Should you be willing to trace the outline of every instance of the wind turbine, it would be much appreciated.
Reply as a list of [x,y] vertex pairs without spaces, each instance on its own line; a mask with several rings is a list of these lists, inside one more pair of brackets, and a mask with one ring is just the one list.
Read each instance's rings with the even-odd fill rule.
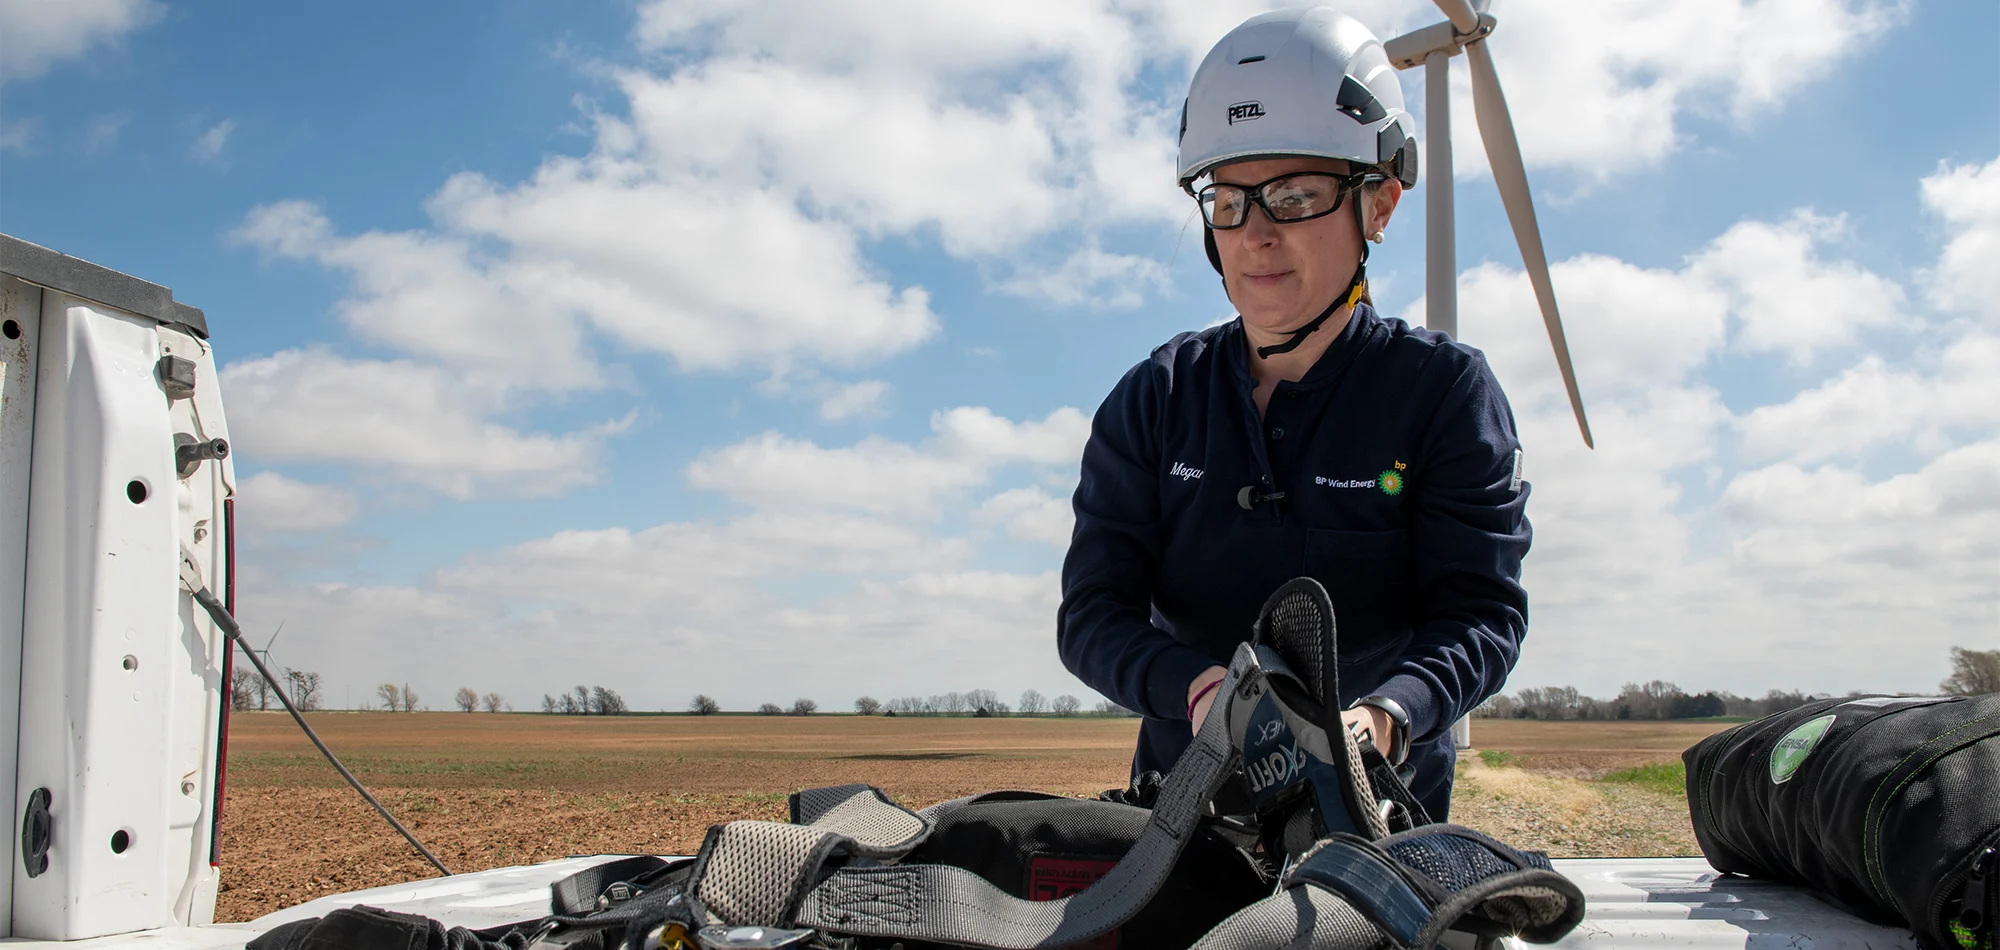
[[1521,252],[1585,446],[1594,447],[1552,287],[1547,263],[1517,139],[1487,43],[1498,21],[1485,11],[1489,0],[1433,0],[1448,19],[1387,41],[1383,46],[1391,63],[1398,69],[1425,68],[1428,194],[1426,201],[1426,326],[1457,336],[1454,204],[1449,113],[1449,60],[1463,51],[1470,63],[1475,115],[1493,176]]
[[[246,643],[242,648],[253,653],[261,653],[264,662],[268,664],[270,657],[270,650],[276,639],[282,631],[285,621],[281,621],[261,651],[251,650]],[[259,707],[260,711],[267,708],[267,685],[260,678],[259,683],[260,702]]]

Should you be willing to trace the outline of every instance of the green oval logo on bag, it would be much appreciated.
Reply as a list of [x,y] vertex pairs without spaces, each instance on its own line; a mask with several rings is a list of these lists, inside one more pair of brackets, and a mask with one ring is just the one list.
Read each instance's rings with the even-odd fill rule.
[[1773,784],[1781,784],[1790,780],[1836,719],[1836,715],[1826,715],[1803,723],[1786,734],[1773,749],[1770,760],[1770,774]]

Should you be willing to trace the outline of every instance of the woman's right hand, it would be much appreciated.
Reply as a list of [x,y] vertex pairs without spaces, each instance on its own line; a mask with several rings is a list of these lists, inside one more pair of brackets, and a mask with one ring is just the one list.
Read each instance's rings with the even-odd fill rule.
[[1189,714],[1192,732],[1198,733],[1208,713],[1212,707],[1220,691],[1219,686],[1211,689],[1211,684],[1219,684],[1226,676],[1227,672],[1225,668],[1220,666],[1211,666],[1195,677],[1188,687]]

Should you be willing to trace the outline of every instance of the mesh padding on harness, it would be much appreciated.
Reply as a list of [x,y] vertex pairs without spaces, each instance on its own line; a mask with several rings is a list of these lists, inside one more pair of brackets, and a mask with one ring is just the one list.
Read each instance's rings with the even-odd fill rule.
[[1286,875],[1281,892],[1239,912],[1194,946],[1200,950],[1272,950],[1276,948],[1326,947],[1347,950],[1435,950],[1447,930],[1460,930],[1490,937],[1515,936],[1537,943],[1553,942],[1568,934],[1582,919],[1585,901],[1575,886],[1549,868],[1546,858],[1525,855],[1466,828],[1435,824],[1376,844],[1354,835],[1339,835],[1320,844]]
[[879,858],[900,857],[923,840],[930,827],[923,817],[895,805],[874,788],[866,786],[846,786],[858,791],[836,802],[825,803],[807,822],[815,829],[848,839],[853,853]]
[[1310,589],[1295,582],[1280,589],[1265,607],[1263,633],[1285,658],[1315,701],[1323,706],[1338,702],[1337,695],[1329,699],[1328,688],[1337,689],[1337,679],[1327,661],[1330,641],[1335,637],[1330,610],[1322,608]]
[[1550,942],[1569,932],[1584,917],[1585,901],[1575,885],[1555,872],[1546,856],[1537,852],[1522,852],[1478,832],[1457,825],[1434,824],[1391,836],[1375,844],[1427,885],[1451,927],[1501,935],[1517,935],[1534,942]]
[[836,852],[877,859],[898,858],[923,841],[931,825],[870,786],[856,784],[803,791],[792,798],[794,816],[810,816],[810,825],[755,821],[734,821],[711,828],[692,876],[695,882],[692,895],[715,919],[728,924],[771,924],[786,920],[795,898],[813,884],[828,858]]
[[[1456,891],[1495,874],[1516,870],[1515,866],[1479,843],[1452,834],[1419,834],[1400,840],[1383,842],[1382,846],[1401,863],[1424,874],[1447,890]],[[1536,856],[1523,854],[1532,864]],[[1544,858],[1539,867],[1550,867]]]
[[756,821],[736,821],[714,828],[703,848],[701,874],[693,895],[718,919],[729,924],[768,923],[783,919],[794,894],[807,876],[815,872],[836,840],[814,827]]
[[1338,897],[1318,888],[1293,888],[1256,903],[1232,916],[1192,946],[1191,950],[1375,950],[1387,950],[1395,945],[1385,933]]

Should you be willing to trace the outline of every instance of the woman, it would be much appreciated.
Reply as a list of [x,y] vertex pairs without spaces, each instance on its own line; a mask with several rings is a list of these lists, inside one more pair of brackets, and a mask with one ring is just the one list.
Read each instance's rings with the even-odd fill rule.
[[1376,313],[1365,295],[1366,238],[1378,243],[1416,169],[1414,128],[1379,40],[1350,18],[1317,8],[1258,16],[1231,32],[1210,52],[1193,79],[1183,118],[1179,177],[1205,216],[1207,250],[1240,317],[1216,328],[1176,336],[1123,376],[1095,417],[1074,502],[1076,527],[1064,568],[1058,639],[1065,665],[1088,685],[1144,716],[1133,772],[1170,770],[1211,706],[1228,657],[1247,636],[1266,596],[1292,576],[1313,576],[1325,586],[1337,611],[1343,720],[1412,776],[1412,789],[1434,820],[1447,816],[1455,754],[1449,726],[1503,686],[1526,628],[1526,599],[1518,574],[1530,537],[1511,410],[1479,351]]

